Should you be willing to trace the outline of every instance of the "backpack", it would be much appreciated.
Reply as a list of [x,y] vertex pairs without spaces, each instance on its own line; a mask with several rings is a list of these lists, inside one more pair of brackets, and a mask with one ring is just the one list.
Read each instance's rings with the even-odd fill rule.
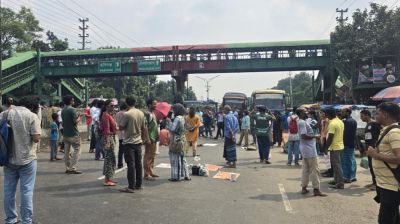
[[3,166],[8,165],[10,159],[12,155],[12,142],[13,134],[12,129],[8,121],[8,112],[3,114],[3,118],[0,123],[0,166]]
[[[395,168],[391,168],[391,167],[388,163],[383,161],[383,162],[386,166],[392,173],[394,177],[400,185],[400,165],[399,165]],[[391,130],[397,128],[395,129],[400,129],[400,126],[398,125],[394,125],[387,127],[381,136],[376,144],[376,148],[378,147],[383,139],[390,131]]]
[[297,120],[292,117],[290,117],[289,130],[290,134],[297,134],[298,132]]

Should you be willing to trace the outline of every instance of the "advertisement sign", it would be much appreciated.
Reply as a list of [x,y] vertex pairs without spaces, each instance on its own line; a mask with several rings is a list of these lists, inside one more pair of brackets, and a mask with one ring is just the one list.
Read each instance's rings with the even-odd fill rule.
[[384,83],[386,82],[385,78],[386,72],[386,68],[374,68],[373,71],[373,83],[375,84],[380,83]]

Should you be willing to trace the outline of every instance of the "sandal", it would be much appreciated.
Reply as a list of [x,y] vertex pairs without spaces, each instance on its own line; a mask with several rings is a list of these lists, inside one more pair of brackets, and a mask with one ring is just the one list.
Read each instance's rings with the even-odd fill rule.
[[134,190],[127,187],[119,190],[119,191],[123,193],[134,193]]
[[107,181],[106,183],[105,181],[103,185],[106,186],[116,186],[116,184],[115,183],[111,181]]

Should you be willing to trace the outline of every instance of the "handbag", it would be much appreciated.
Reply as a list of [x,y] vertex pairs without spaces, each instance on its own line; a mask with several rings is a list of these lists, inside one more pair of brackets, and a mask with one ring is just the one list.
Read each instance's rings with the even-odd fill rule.
[[185,142],[186,140],[184,134],[184,128],[182,123],[179,119],[179,123],[176,131],[172,132],[171,130],[171,140],[169,146],[169,150],[176,153],[183,152],[184,150]]

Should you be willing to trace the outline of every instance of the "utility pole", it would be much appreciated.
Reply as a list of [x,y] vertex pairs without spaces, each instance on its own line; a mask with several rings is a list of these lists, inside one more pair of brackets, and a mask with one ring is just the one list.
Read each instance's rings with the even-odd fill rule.
[[293,108],[293,96],[292,85],[292,81],[291,72],[289,72],[289,78],[290,92],[290,103],[292,110]]
[[340,11],[337,7],[336,12],[341,14],[340,15],[339,17],[336,17],[336,19],[342,27],[344,24],[344,22],[348,20],[348,17],[344,18],[344,13],[347,13],[348,12],[348,8],[344,9],[346,10],[340,9]]
[[315,72],[313,69],[312,80],[312,92],[313,100],[312,98],[313,102],[314,104],[315,102],[315,97],[316,99],[315,94]]
[[87,18],[85,19],[79,19],[79,22],[83,23],[82,24],[82,26],[79,26],[79,29],[82,30],[82,34],[79,34],[79,37],[83,39],[82,40],[81,42],[77,42],[82,44],[82,48],[80,49],[85,50],[86,46],[86,44],[91,43],[90,41],[86,41],[86,38],[90,37],[88,36],[90,35],[86,33],[86,30],[90,27],[85,24],[90,20]]
[[[79,18],[79,22],[83,23],[82,24],[82,26],[79,26],[79,29],[82,30],[82,34],[79,34],[79,37],[82,38],[82,41],[77,43],[81,43],[82,44],[82,48],[80,49],[84,50],[86,49],[86,45],[87,43],[91,43],[90,41],[86,41],[86,38],[90,37],[88,36],[90,35],[86,33],[86,30],[90,27],[85,24],[90,20],[88,18],[84,19]],[[89,91],[88,80],[86,79],[84,79],[85,87],[85,106],[89,105],[88,104],[89,98]]]

